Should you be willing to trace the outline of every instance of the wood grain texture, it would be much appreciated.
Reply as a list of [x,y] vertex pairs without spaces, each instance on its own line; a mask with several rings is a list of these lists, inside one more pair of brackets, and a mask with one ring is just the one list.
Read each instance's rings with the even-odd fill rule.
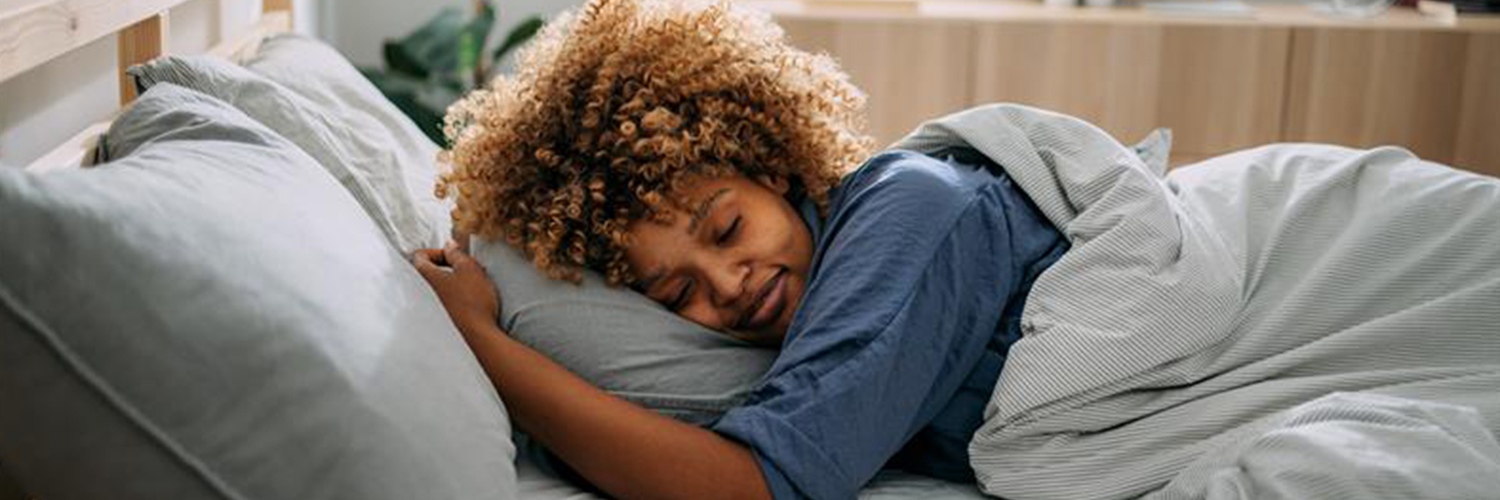
[[1301,29],[1296,32],[1292,60],[1285,139],[1293,141],[1324,142],[1357,147],[1392,145],[1406,147],[1425,159],[1495,174],[1500,157],[1495,148],[1500,100],[1496,87],[1500,85],[1500,36],[1445,32]]
[[1140,138],[1158,126],[1174,129],[1174,152],[1197,157],[1273,142],[1279,138],[1289,29],[1233,26],[1212,27],[1082,23],[1023,23],[982,24],[978,28],[973,102],[1017,102],[1067,113],[1089,120],[1125,142]]
[[1459,127],[1452,162],[1457,165],[1494,176],[1500,177],[1500,34],[1473,34],[1468,37],[1467,58],[1464,68],[1463,94],[1460,103]]
[[264,13],[279,12],[284,12],[291,13],[293,9],[294,0],[262,0],[262,10]]
[[125,72],[129,67],[149,61],[166,53],[168,42],[168,16],[165,11],[140,21],[119,32],[117,45],[118,49],[118,78],[120,101],[122,106],[133,101],[137,95],[133,79]]
[[[274,11],[263,14],[255,24],[227,37],[222,41],[207,50],[208,54],[225,58],[238,63],[256,52],[264,39],[274,34],[291,31],[291,12]],[[113,120],[113,116],[108,120],[92,125],[24,167],[29,171],[43,172],[91,165],[98,137],[105,133]],[[127,61],[144,61],[163,54],[166,47],[166,16],[153,17],[161,24],[155,27],[138,25],[121,32],[121,71],[128,66]],[[127,36],[144,38],[144,44],[133,46],[130,53],[126,53],[124,40]],[[125,94],[127,85],[132,99],[134,95],[134,87],[122,73],[121,84],[122,100],[127,99]],[[154,56],[150,36],[153,30],[161,31],[161,39],[157,42]]]
[[182,0],[48,0],[29,3],[22,7],[0,11],[0,82],[84,45],[115,33],[122,29],[186,1]]
[[1174,26],[1315,27],[1350,29],[1414,30],[1460,32],[1500,32],[1500,18],[1489,17],[1443,20],[1420,14],[1414,8],[1394,8],[1374,17],[1357,19],[1323,14],[1316,7],[1316,2],[1294,3],[1252,2],[1253,13],[1245,16],[1199,16],[1165,15],[1150,11],[1138,5],[1120,5],[1103,8],[1058,8],[1047,6],[1036,0],[922,0],[909,7],[895,8],[865,5],[861,1],[737,0],[736,4],[749,6],[768,12],[780,19],[869,20],[899,20],[990,22],[1100,23],[1147,26]]
[[[1018,102],[1081,116],[1128,143],[1161,126],[1174,129],[1173,164],[1193,161],[1248,147],[1283,141],[1323,142],[1358,147],[1392,144],[1406,147],[1426,159],[1500,176],[1500,18],[1442,22],[1399,7],[1373,19],[1354,20],[1316,15],[1307,5],[1256,5],[1254,18],[1198,19],[1155,15],[1135,7],[1052,9],[1028,1],[1000,0],[982,2],[927,0],[905,9],[865,8],[855,3],[800,2],[792,0],[742,0],[742,4],[770,11],[798,46],[831,53],[870,95],[871,128],[882,142],[894,139],[919,122],[961,108],[996,101]],[[967,87],[955,79],[969,74]]]
[[887,145],[903,136],[925,120],[965,108],[970,104],[970,54],[974,48],[972,27],[964,23],[950,22],[931,23],[895,20],[865,20],[843,21],[811,19],[788,19],[779,22],[793,45],[808,51],[827,53],[835,58],[857,86],[868,94],[867,111],[869,130],[879,146]]

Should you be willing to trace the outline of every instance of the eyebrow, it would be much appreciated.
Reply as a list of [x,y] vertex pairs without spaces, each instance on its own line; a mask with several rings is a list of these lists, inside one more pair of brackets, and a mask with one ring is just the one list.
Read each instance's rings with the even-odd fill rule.
[[693,213],[689,223],[688,230],[689,234],[697,232],[697,227],[706,216],[716,202],[724,195],[731,191],[729,188],[721,188],[701,203]]
[[[711,210],[716,202],[724,195],[730,192],[731,188],[720,188],[698,205],[691,216],[689,223],[688,230],[689,234],[696,232],[698,226]],[[648,290],[658,281],[664,277],[665,271],[658,268],[643,279],[638,282],[640,287],[643,291]]]

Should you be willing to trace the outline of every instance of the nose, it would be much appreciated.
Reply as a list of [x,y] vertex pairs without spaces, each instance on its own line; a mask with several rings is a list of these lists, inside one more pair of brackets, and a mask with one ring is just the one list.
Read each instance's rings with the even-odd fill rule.
[[708,285],[714,305],[722,307],[734,305],[742,296],[749,273],[749,264],[728,258],[716,258],[704,263],[703,281]]

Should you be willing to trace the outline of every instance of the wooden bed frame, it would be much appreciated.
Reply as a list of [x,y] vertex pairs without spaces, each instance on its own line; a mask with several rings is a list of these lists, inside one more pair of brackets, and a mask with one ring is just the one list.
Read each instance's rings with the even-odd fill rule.
[[[168,10],[189,0],[41,0],[0,12],[0,83],[107,36],[116,36],[118,43],[117,74],[120,105],[122,109],[135,99],[135,84],[125,72],[128,67],[165,55],[169,31]],[[262,13],[257,22],[241,31],[224,36],[218,44],[208,49],[207,53],[238,62],[255,53],[262,41],[271,35],[291,31],[293,0],[262,0]],[[114,115],[110,119],[91,125],[29,164],[25,169],[37,172],[91,165],[98,138],[107,130]]]

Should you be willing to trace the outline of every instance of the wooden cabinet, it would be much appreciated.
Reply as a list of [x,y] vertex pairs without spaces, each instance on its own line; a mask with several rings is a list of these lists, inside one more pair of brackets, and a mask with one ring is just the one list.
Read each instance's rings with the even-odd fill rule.
[[1225,27],[1044,23],[980,26],[976,39],[974,103],[1005,101],[1022,102],[1079,116],[1096,124],[1127,142],[1141,137],[1160,125],[1174,129],[1174,150],[1183,156],[1198,157],[1278,140],[1286,69],[1284,56],[1289,37],[1288,29],[1261,29],[1237,26]]
[[1289,91],[1284,139],[1291,141],[1325,142],[1365,147],[1382,144],[1401,144],[1426,158],[1500,176],[1500,34],[1475,34],[1413,30],[1341,30],[1316,28],[1298,30],[1290,59]]
[[1128,143],[1161,126],[1174,129],[1174,164],[1274,142],[1327,142],[1359,147],[1393,144],[1409,148],[1425,158],[1500,176],[1500,20],[1444,24],[1400,8],[1375,19],[1353,21],[1320,16],[1299,5],[1264,5],[1249,19],[1197,19],[1164,17],[1132,8],[1048,8],[1032,2],[979,1],[861,4],[761,0],[744,2],[770,11],[798,47],[832,54],[870,96],[870,130],[883,144],[895,140],[925,119],[981,103],[1001,101],[1019,102],[1077,115],[1095,123]]
[[779,23],[796,44],[809,50],[822,51],[834,55],[856,84],[869,95],[867,111],[871,133],[884,145],[904,135],[923,119],[939,116],[969,107],[973,101],[969,74],[970,58],[964,56],[974,50],[972,27],[969,23],[896,19],[871,19],[858,22],[823,22],[788,18]]

